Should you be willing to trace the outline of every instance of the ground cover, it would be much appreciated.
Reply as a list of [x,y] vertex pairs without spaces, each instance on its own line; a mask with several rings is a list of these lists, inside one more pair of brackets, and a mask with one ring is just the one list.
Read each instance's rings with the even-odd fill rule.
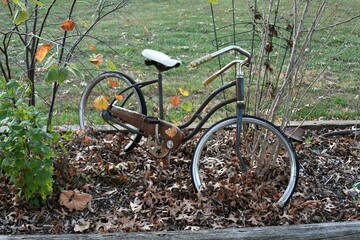
[[[0,184],[0,213],[0,234],[48,234],[81,232],[92,233],[101,233],[121,231],[156,231],[212,229],[236,227],[285,225],[342,221],[359,221],[360,199],[352,185],[360,181],[358,160],[360,156],[359,136],[350,135],[323,137],[329,130],[307,130],[305,136],[306,140],[302,143],[295,143],[300,162],[300,177],[298,187],[289,205],[282,210],[264,203],[251,202],[223,188],[224,195],[218,195],[211,198],[202,198],[193,192],[189,172],[191,153],[195,139],[172,155],[169,160],[153,160],[140,147],[128,154],[122,153],[119,135],[95,135],[80,133],[71,141],[64,141],[70,148],[69,152],[61,154],[56,164],[58,170],[55,176],[54,194],[50,197],[45,205],[38,209],[32,208],[17,199],[16,190],[3,179]],[[78,191],[87,195],[66,200],[74,205],[64,204],[60,191]],[[63,165],[70,158],[70,166]]]

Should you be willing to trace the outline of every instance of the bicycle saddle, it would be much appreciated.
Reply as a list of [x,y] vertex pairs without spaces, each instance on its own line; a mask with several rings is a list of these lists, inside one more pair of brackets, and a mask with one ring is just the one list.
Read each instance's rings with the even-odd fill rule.
[[173,59],[172,59],[167,55],[161,52],[154,50],[148,49],[146,49],[142,51],[142,55],[146,58],[145,63],[147,65],[153,65],[160,71],[164,71],[177,67],[181,65],[181,61]]

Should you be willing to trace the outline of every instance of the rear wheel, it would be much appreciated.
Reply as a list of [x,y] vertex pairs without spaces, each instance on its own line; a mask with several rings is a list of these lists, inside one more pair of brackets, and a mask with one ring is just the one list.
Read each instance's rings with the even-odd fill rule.
[[[197,145],[192,160],[192,180],[196,191],[212,198],[218,196],[224,197],[228,194],[235,194],[242,199],[242,203],[250,204],[255,202],[265,204],[274,204],[282,206],[288,202],[292,195],[296,186],[298,178],[298,162],[292,146],[283,132],[271,123],[260,118],[244,116],[242,120],[240,140],[240,151],[241,159],[237,156],[235,148],[236,130],[236,117],[227,118],[215,124],[202,136]],[[242,161],[246,164],[248,170],[243,172],[239,162]]]
[[[100,97],[108,104],[112,103],[112,105],[125,108],[131,110],[136,111],[143,114],[147,113],[144,97],[141,91],[137,86],[131,87],[136,83],[133,79],[126,75],[119,72],[106,72],[99,75],[88,84],[82,95],[79,107],[79,121],[81,129],[85,129],[90,128],[96,131],[116,131],[124,130],[119,124],[110,124],[105,121],[102,116],[102,110],[100,110],[93,105],[96,99]],[[124,151],[131,151],[141,139],[141,135],[124,131],[123,131]]]

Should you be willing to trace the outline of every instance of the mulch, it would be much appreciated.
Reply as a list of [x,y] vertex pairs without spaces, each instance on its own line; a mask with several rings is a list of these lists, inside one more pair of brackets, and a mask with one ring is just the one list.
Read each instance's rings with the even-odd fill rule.
[[[282,209],[256,203],[242,205],[241,199],[237,199],[232,196],[217,202],[204,201],[193,191],[189,172],[192,150],[196,142],[195,138],[171,155],[169,159],[161,160],[153,159],[140,148],[126,154],[122,152],[118,135],[110,134],[99,135],[79,132],[75,134],[73,140],[63,140],[63,145],[69,150],[65,151],[59,150],[59,156],[55,163],[54,182],[54,193],[40,208],[34,208],[17,198],[17,191],[4,177],[0,176],[0,234],[53,234],[76,233],[98,233],[148,231],[162,231],[214,229],[261,226],[273,226],[360,220],[360,195],[353,186],[360,181],[360,136],[348,135],[339,135],[325,137],[321,135],[333,130],[327,129],[305,131],[304,142],[293,142],[300,161],[300,177],[297,189],[290,203]],[[79,194],[91,195],[91,200],[83,210],[77,210],[77,205],[71,210],[59,202],[61,192],[75,191]]]

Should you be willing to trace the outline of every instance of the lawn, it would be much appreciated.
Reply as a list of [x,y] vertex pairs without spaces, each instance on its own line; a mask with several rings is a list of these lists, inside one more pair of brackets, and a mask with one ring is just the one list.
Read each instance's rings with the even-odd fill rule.
[[[153,1],[140,0],[131,2],[118,13],[111,14],[98,25],[91,34],[91,38],[87,38],[79,47],[72,61],[83,72],[84,77],[80,78],[72,76],[61,86],[57,97],[54,124],[77,124],[77,108],[82,91],[94,75],[108,69],[105,64],[97,68],[88,62],[91,56],[100,53],[107,59],[113,60],[118,70],[128,74],[138,81],[156,78],[156,70],[144,66],[141,51],[146,48],[162,51],[173,57],[181,60],[183,64],[180,68],[166,72],[164,77],[165,101],[167,118],[176,122],[185,118],[190,113],[184,112],[180,107],[173,107],[170,103],[170,98],[175,95],[180,95],[178,88],[182,87],[190,92],[190,96],[182,97],[182,101],[192,102],[194,107],[204,99],[213,89],[222,84],[220,80],[206,88],[202,86],[201,82],[218,68],[219,62],[215,60],[202,66],[195,70],[189,70],[188,66],[191,61],[208,53],[216,50],[216,46],[213,21],[210,4],[205,0],[199,0],[191,2],[183,0]],[[359,91],[360,60],[358,54],[353,54],[360,52],[360,26],[359,17],[350,22],[331,29],[326,29],[316,32],[314,39],[310,46],[313,56],[304,63],[303,80],[299,86],[293,90],[298,92],[298,97],[295,101],[293,120],[340,119],[360,119],[360,102]],[[222,44],[232,32],[232,26],[227,26],[233,22],[240,23],[249,21],[248,1],[235,1],[235,13],[233,17],[231,1],[219,1],[219,4],[213,6],[218,44]],[[360,9],[360,2],[352,0],[330,2],[322,20],[320,26],[326,26],[334,24],[340,19],[346,19],[357,14],[356,9]],[[51,95],[51,86],[43,82],[44,72],[40,65],[38,69],[38,83],[37,90],[39,107],[47,111]],[[79,26],[84,27],[90,20],[91,5],[82,1],[75,11],[74,19]],[[66,17],[63,10],[68,8],[70,3],[64,3],[63,8],[54,8],[54,14],[48,26],[58,26]],[[250,51],[250,44],[247,37],[239,37],[235,43]],[[279,10],[284,18],[291,16],[286,3],[281,3]],[[148,108],[154,108],[157,104],[150,99],[155,88],[151,88],[144,92],[149,95],[148,102]],[[57,28],[53,27],[45,36],[51,37],[55,35]],[[248,25],[241,25],[237,31],[243,31]],[[97,47],[95,52],[88,48],[89,44]],[[316,4],[314,4],[310,15],[314,15]],[[231,58],[223,58],[223,64]],[[245,77],[250,73],[245,69]],[[44,4],[51,2],[44,0]],[[14,49],[15,53],[20,50]],[[314,78],[318,80],[313,83]]]

